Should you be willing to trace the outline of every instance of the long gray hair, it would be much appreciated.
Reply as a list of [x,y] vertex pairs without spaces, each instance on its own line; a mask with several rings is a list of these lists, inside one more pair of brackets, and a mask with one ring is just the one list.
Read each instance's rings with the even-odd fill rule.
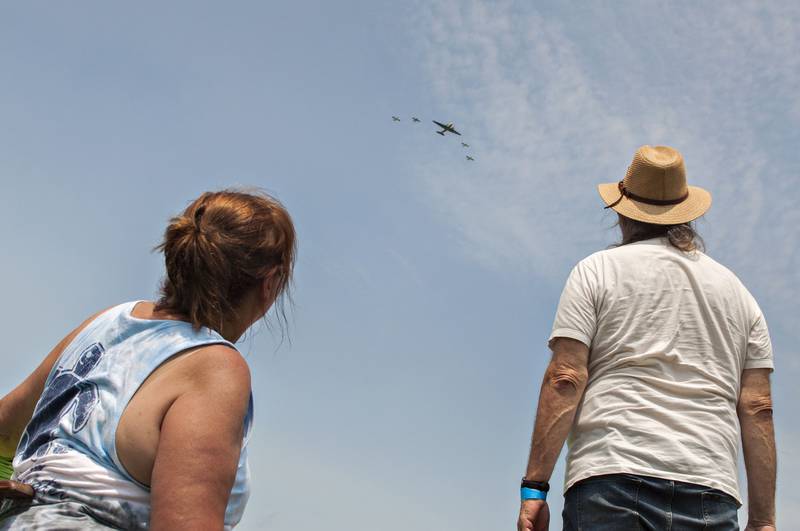
[[671,245],[683,252],[705,251],[705,243],[696,230],[692,222],[673,225],[660,225],[637,221],[618,213],[618,225],[621,229],[622,237],[621,241],[613,246],[616,247],[648,239],[659,237],[665,237]]

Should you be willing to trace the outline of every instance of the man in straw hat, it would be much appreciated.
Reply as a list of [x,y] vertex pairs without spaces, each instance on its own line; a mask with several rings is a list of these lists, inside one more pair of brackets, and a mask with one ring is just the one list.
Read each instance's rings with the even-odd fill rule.
[[643,146],[637,151],[623,181],[598,186],[602,200],[619,215],[622,243],[583,259],[570,273],[560,300],[549,344],[553,354],[542,383],[528,466],[522,484],[518,531],[548,529],[549,511],[546,500],[550,476],[565,439],[569,436],[563,518],[565,530],[705,529],[738,530],[737,509],[741,504],[737,476],[738,438],[741,434],[748,481],[749,520],[747,530],[775,530],[774,500],[776,463],[769,375],[774,366],[768,327],[757,303],[735,275],[702,252],[702,243],[691,222],[708,211],[712,198],[707,191],[687,184],[683,158],[677,150],[664,146]]

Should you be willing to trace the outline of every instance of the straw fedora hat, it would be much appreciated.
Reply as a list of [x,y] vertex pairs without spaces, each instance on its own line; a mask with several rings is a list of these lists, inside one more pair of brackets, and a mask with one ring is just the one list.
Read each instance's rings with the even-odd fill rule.
[[631,219],[653,224],[668,225],[685,223],[700,217],[710,208],[712,200],[709,192],[701,188],[687,185],[685,168],[682,155],[676,149],[666,146],[654,146],[644,145],[637,150],[623,180],[616,183],[598,184],[598,190],[607,207]]

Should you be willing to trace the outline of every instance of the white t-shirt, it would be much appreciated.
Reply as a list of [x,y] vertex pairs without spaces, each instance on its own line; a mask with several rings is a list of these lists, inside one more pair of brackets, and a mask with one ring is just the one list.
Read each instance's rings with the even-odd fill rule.
[[731,271],[700,252],[686,254],[674,248],[664,239],[657,238],[598,252],[581,261],[572,271],[562,293],[550,340],[557,337],[573,338],[589,345],[588,383],[569,435],[565,491],[576,482],[592,476],[615,473],[639,474],[704,485],[722,490],[741,501],[738,485],[737,464],[740,433],[736,410],[743,368],[773,368],[773,356],[766,322],[754,298]]

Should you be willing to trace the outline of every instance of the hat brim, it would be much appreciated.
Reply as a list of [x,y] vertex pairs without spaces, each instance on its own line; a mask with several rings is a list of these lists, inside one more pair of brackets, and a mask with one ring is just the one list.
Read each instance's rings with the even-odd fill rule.
[[[631,219],[653,224],[668,225],[686,223],[698,218],[708,211],[712,202],[711,194],[703,188],[688,186],[688,197],[679,204],[671,205],[653,205],[636,201],[625,197],[611,208],[615,211]],[[617,182],[598,184],[598,192],[607,206],[611,205],[621,197]]]

